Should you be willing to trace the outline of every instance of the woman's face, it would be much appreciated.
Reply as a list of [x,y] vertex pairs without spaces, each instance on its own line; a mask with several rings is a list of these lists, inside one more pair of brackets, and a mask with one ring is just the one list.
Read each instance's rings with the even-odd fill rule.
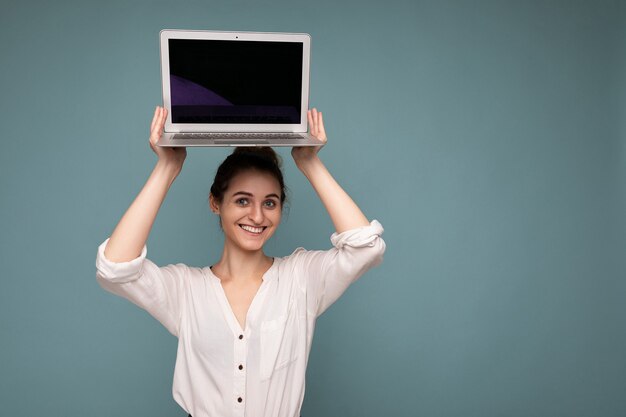
[[272,175],[254,170],[248,170],[237,175],[231,180],[221,203],[216,202],[211,195],[210,203],[212,211],[220,215],[221,223],[225,236],[227,245],[232,244],[246,251],[259,251],[268,239],[273,235],[281,220],[282,210],[280,198],[281,191],[279,183]]

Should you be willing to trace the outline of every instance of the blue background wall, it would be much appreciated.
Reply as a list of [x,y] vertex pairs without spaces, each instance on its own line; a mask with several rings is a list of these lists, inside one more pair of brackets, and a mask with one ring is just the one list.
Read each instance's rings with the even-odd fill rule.
[[[626,241],[626,4],[618,1],[504,2],[342,1],[44,2],[4,0],[0,17],[0,112],[2,146],[0,156],[0,414],[8,416],[183,416],[170,394],[177,340],[142,310],[103,291],[95,282],[95,253],[146,180],[156,159],[146,144],[153,107],[160,102],[158,30],[168,28],[309,32],[313,36],[311,103],[324,111],[330,139],[322,158],[368,216],[382,221],[388,246],[385,262],[358,282],[319,320],[308,369],[304,416],[626,416],[626,266],[622,260]],[[148,243],[150,257],[158,263],[210,264],[218,258],[221,245],[219,227],[205,205],[211,177],[228,150],[193,149],[159,216]],[[292,209],[267,253],[284,256],[297,247],[328,248],[332,225],[314,193],[283,150]]]

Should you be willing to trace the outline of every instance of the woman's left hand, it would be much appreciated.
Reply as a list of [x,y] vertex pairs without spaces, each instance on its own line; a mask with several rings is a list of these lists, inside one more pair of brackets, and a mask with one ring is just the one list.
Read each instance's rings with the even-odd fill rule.
[[[323,142],[326,143],[327,139],[324,127],[322,112],[318,112],[315,108],[307,111],[307,115],[309,127],[309,131],[311,135]],[[297,166],[308,161],[315,159],[319,150],[323,147],[319,146],[301,146],[297,147],[293,147],[291,153],[294,160]]]

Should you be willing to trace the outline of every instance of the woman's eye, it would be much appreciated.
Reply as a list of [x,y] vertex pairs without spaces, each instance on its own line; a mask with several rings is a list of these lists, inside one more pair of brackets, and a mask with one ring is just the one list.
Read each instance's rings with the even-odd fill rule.
[[241,205],[241,206],[249,204],[248,203],[248,199],[244,198],[239,198],[241,199],[237,199],[236,202],[237,205]]
[[272,208],[276,207],[276,202],[272,200],[268,200],[264,203],[266,207]]

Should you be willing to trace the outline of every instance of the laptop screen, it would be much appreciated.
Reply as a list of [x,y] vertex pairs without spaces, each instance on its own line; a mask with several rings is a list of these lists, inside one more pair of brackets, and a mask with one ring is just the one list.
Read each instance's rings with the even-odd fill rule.
[[169,39],[171,113],[172,123],[203,124],[297,124],[301,121],[303,46],[300,42],[210,40],[200,39]]

